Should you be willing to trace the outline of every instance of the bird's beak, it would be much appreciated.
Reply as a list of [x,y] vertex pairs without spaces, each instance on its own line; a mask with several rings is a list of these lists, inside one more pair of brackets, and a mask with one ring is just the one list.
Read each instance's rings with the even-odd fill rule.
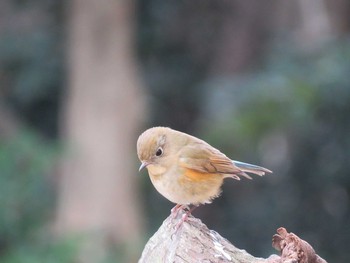
[[139,172],[140,171],[149,165],[150,164],[146,162],[142,162],[139,168]]

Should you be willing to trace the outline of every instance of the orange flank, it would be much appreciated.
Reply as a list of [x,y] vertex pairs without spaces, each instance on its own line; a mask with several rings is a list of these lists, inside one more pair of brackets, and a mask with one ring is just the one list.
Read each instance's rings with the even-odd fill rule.
[[219,179],[223,178],[223,176],[219,174],[213,173],[206,173],[198,172],[198,171],[186,168],[183,170],[185,170],[184,174],[187,179],[193,182],[197,182],[211,180]]

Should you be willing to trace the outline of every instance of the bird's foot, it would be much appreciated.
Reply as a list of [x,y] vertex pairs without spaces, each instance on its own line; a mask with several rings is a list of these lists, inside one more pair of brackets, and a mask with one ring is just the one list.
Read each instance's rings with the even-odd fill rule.
[[182,205],[178,204],[176,204],[171,210],[171,214],[172,218],[175,218],[177,215],[179,210],[181,209]]
[[[188,209],[187,210],[186,212],[184,209],[185,213],[183,213],[180,220],[177,224],[176,227],[176,231],[175,231],[176,233],[178,229],[182,226],[184,222],[188,221],[188,219],[191,214],[198,206],[193,206],[190,208],[187,206],[183,206]],[[178,214],[178,211],[177,212]]]
[[174,219],[176,218],[180,210],[183,210],[187,208],[188,210],[188,206],[179,204],[178,204],[172,208],[171,211],[171,218]]

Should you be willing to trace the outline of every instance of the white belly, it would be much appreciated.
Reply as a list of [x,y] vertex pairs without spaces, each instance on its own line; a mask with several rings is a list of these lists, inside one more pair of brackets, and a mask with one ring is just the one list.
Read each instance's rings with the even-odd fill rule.
[[221,179],[210,180],[209,182],[203,181],[179,180],[179,175],[173,172],[169,172],[162,175],[154,175],[156,176],[150,174],[150,178],[154,186],[158,192],[170,201],[177,204],[187,205],[192,204],[199,204],[210,203],[213,198],[217,197],[221,193],[220,189],[223,179],[219,177]]

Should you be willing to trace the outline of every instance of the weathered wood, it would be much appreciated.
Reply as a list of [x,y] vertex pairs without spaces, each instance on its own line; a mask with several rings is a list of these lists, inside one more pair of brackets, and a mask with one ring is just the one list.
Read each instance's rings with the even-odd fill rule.
[[151,238],[146,245],[140,258],[139,263],[167,263],[196,262],[207,263],[211,262],[256,263],[327,263],[324,260],[317,256],[310,245],[293,234],[289,234],[284,228],[278,228],[278,234],[273,237],[273,247],[282,252],[282,256],[272,255],[268,259],[254,257],[245,251],[236,247],[216,232],[207,228],[199,219],[190,216],[187,221],[178,226],[185,211],[180,211],[175,219],[170,215],[163,223],[159,229]]
[[288,233],[286,229],[281,227],[277,230],[277,234],[274,235],[272,239],[272,246],[277,250],[281,252],[281,258],[279,262],[284,263],[328,263],[323,259],[317,255],[311,245],[305,241],[301,239],[293,233]]

